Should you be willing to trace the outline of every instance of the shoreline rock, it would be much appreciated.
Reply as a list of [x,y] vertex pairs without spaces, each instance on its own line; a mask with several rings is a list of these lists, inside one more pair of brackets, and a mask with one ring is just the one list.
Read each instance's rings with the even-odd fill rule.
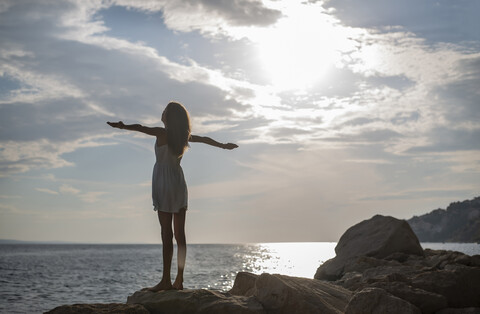
[[[439,250],[424,250],[419,254],[417,241],[411,237],[415,235],[410,228],[404,228],[406,222],[390,217],[385,217],[377,215],[352,227],[343,235],[336,248],[337,256],[321,265],[316,272],[315,278],[331,281],[352,291],[354,295],[347,308],[347,313],[356,313],[369,306],[367,297],[376,299],[383,305],[376,305],[380,308],[371,307],[367,312],[392,313],[384,307],[390,302],[394,304],[399,303],[393,297],[403,300],[413,306],[410,310],[405,307],[404,311],[414,313],[416,308],[422,313],[430,314],[449,309],[472,308],[480,311],[480,255],[469,256],[459,252]],[[405,243],[412,247],[398,246],[402,239],[406,239]],[[384,250],[392,246],[396,246],[398,251]],[[349,249],[356,245],[356,250]],[[400,232],[392,231],[392,227]],[[359,254],[363,249],[364,255]]]
[[336,250],[337,256],[321,265],[316,272],[314,279],[287,276],[276,274],[264,274],[258,275],[242,272],[238,273],[233,286],[229,292],[202,290],[165,291],[158,293],[146,291],[138,291],[127,298],[127,304],[80,304],[58,307],[48,312],[52,314],[121,313],[135,314],[154,313],[226,313],[230,314],[291,313],[307,314],[312,313],[349,313],[401,313],[450,314],[465,313],[480,314],[480,255],[471,256],[451,251],[422,249],[413,231],[405,221],[377,215],[348,229],[337,244]]
[[98,303],[96,304],[81,304],[65,305],[59,306],[49,311],[45,312],[45,314],[108,314],[112,313],[133,314],[149,314],[150,312],[143,306],[139,304],[132,304],[116,303],[104,304]]
[[312,313],[343,313],[352,295],[350,291],[334,284],[319,280],[266,273],[259,275],[241,272],[237,274],[234,286],[229,292],[225,293],[215,291],[201,290],[167,291],[159,293],[144,291],[138,291],[128,298],[127,304],[141,304],[152,313],[206,313],[213,314],[227,313],[231,314],[244,313],[280,313],[302,313],[307,314]]
[[[264,314],[268,313],[289,314],[295,313],[308,314],[324,313],[329,314],[337,314],[344,313],[345,309],[353,294],[352,292],[338,285],[321,280],[266,273],[259,275],[241,272],[236,277],[234,287],[228,292],[223,292],[208,290],[184,290],[180,291],[172,290],[160,292],[138,291],[128,297],[127,304],[120,304],[111,305],[111,311],[107,310],[109,305],[75,305],[58,307],[47,313],[54,314],[60,314],[73,313],[77,314],[92,313],[122,313],[137,314],[149,313],[168,314],[172,313],[179,314],[193,313],[204,314]],[[95,309],[103,310],[97,312]]]

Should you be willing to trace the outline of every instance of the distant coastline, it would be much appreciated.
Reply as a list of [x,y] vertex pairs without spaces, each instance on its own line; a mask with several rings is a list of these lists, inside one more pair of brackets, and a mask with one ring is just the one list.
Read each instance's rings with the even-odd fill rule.
[[92,242],[80,242],[58,241],[32,241],[24,240],[4,239],[0,239],[0,245],[7,244],[26,244],[37,245],[35,244],[42,245],[52,245],[56,244],[61,245],[158,245],[158,243],[114,243]]
[[55,241],[26,241],[22,240],[4,239],[0,239],[0,244],[80,244],[78,243],[73,242]]
[[420,242],[451,243],[480,243],[480,197],[476,197],[471,200],[466,200],[459,202],[453,202],[445,209],[437,209],[420,216],[415,216],[407,221],[418,238]]

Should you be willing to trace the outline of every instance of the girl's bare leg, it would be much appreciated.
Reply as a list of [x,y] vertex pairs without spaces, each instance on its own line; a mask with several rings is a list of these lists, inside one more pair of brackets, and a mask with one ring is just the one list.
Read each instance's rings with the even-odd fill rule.
[[177,244],[177,257],[178,269],[177,276],[173,284],[173,288],[179,290],[183,290],[183,276],[185,265],[187,248],[186,246],[185,225],[186,213],[186,209],[182,208],[179,213],[174,214],[173,218],[174,226],[174,231],[175,237]]
[[173,242],[172,219],[172,214],[158,211],[158,216],[161,227],[162,242],[163,252],[163,271],[162,280],[155,286],[151,288],[148,288],[148,290],[153,291],[169,290],[173,289],[171,282],[171,274],[170,276],[173,251]]

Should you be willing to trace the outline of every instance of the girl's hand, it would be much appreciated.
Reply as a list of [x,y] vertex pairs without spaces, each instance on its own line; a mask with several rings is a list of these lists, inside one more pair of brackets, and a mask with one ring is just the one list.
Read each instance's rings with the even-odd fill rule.
[[121,121],[117,122],[108,122],[106,123],[112,127],[122,129],[125,127],[124,123]]
[[233,143],[228,143],[226,144],[222,144],[222,148],[225,149],[231,150],[236,148],[239,146]]

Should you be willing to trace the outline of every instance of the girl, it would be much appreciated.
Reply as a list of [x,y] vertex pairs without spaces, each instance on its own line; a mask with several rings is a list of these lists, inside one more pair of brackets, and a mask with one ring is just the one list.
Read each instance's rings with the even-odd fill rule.
[[[116,122],[107,122],[111,127],[141,132],[156,137],[155,149],[156,161],[153,171],[152,186],[152,194],[154,210],[157,211],[160,224],[163,248],[163,273],[162,280],[155,286],[147,289],[151,291],[157,291],[174,289],[183,290],[183,275],[186,257],[185,219],[188,202],[188,195],[187,188],[180,162],[188,146],[188,142],[198,142],[229,150],[239,147],[232,143],[222,144],[208,137],[191,135],[190,117],[184,106],[176,102],[170,102],[162,113],[162,121],[165,127],[147,127],[139,124],[125,125],[122,121]],[[177,252],[178,270],[176,278],[172,286],[170,272],[173,253],[173,234],[177,243]]]

